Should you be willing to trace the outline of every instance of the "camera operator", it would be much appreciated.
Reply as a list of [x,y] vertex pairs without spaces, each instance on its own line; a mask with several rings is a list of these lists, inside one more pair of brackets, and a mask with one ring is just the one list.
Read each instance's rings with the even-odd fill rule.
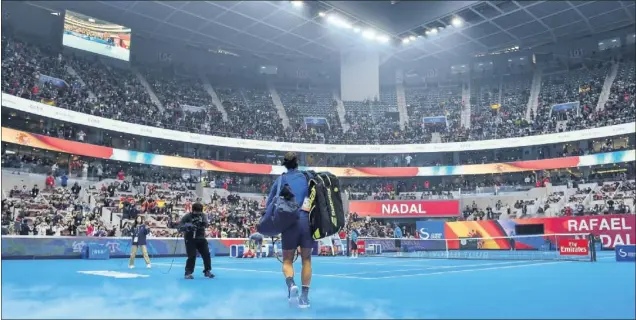
[[180,222],[180,231],[184,232],[184,236],[186,251],[188,257],[186,262],[185,271],[185,279],[193,279],[192,274],[194,271],[197,250],[203,259],[204,267],[204,276],[208,278],[213,278],[216,276],[211,273],[211,260],[208,243],[205,237],[205,228],[209,226],[207,219],[203,213],[203,205],[200,203],[196,203],[192,205],[192,212],[183,216]]

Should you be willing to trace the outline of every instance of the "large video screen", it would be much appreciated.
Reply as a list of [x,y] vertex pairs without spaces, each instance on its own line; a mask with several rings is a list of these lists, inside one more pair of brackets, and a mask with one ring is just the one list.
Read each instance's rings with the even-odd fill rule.
[[130,55],[131,33],[131,29],[126,27],[81,14],[72,11],[66,10],[64,21],[63,45],[74,48],[122,60],[129,61]]

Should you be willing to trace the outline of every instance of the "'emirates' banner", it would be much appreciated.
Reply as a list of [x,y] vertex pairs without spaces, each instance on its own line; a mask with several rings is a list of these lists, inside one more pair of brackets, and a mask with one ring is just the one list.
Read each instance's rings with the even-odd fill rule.
[[350,201],[349,206],[349,212],[356,213],[361,217],[386,218],[402,218],[425,217],[451,217],[460,215],[460,205],[458,200],[435,200],[431,201],[425,200],[401,201],[395,201],[388,200],[384,201]]

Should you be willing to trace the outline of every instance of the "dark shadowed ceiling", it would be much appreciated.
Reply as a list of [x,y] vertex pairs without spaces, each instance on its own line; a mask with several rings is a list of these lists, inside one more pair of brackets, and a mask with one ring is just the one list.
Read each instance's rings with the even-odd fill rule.
[[[364,45],[377,47],[385,59],[390,57],[403,61],[415,61],[426,58],[457,58],[512,46],[529,47],[558,42],[633,25],[635,13],[634,1],[400,1],[394,4],[389,1],[306,1],[302,8],[295,7],[288,1],[49,1],[36,4],[61,11],[65,8],[133,28],[133,36],[164,38],[174,43],[194,44],[198,46],[225,50],[239,54],[253,54],[265,59],[274,60],[284,56],[318,60],[331,60],[337,58],[340,52],[356,46]],[[319,12],[339,15],[353,25],[373,29],[392,38],[397,45],[373,43],[353,31],[333,26]],[[423,37],[406,45],[399,43],[401,38],[410,35],[424,35],[424,31],[440,27],[445,28],[434,36]],[[460,17],[465,23],[459,28],[447,27],[454,16]]]

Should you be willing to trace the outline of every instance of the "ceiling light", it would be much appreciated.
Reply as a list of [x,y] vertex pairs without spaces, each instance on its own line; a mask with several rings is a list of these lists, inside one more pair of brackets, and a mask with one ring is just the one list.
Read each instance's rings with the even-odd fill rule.
[[58,16],[61,14],[58,12],[51,12],[52,15]]
[[455,17],[451,20],[451,24],[456,27],[458,27],[462,26],[463,22],[459,17]]
[[384,35],[380,35],[376,37],[376,40],[381,43],[388,43],[390,39],[389,38],[388,36]]
[[374,39],[376,36],[376,35],[375,31],[371,30],[365,30],[362,35],[363,35],[364,38],[370,39]]
[[435,28],[434,28],[430,30],[430,34],[436,34],[437,33],[437,29]]
[[301,1],[291,1],[291,3],[293,6],[298,8],[303,6],[303,2]]
[[413,41],[417,38],[415,36],[411,35],[410,37],[409,35],[409,40]]
[[327,17],[328,22],[334,25],[339,27],[348,29],[352,28],[351,24],[348,22],[337,16],[333,15],[329,15],[328,19]]
[[325,17],[326,15],[327,14],[323,12],[319,12],[319,16],[321,17]]
[[409,38],[404,38],[403,40],[402,38],[402,43],[406,44],[410,42]]
[[601,42],[600,41],[599,45],[603,45],[605,43]]
[[361,31],[360,28],[355,27],[353,30],[355,33],[359,33]]
[[92,23],[95,23],[95,20],[91,18],[89,18],[88,21]]
[[616,39],[612,39],[612,42],[616,42],[617,40]]

